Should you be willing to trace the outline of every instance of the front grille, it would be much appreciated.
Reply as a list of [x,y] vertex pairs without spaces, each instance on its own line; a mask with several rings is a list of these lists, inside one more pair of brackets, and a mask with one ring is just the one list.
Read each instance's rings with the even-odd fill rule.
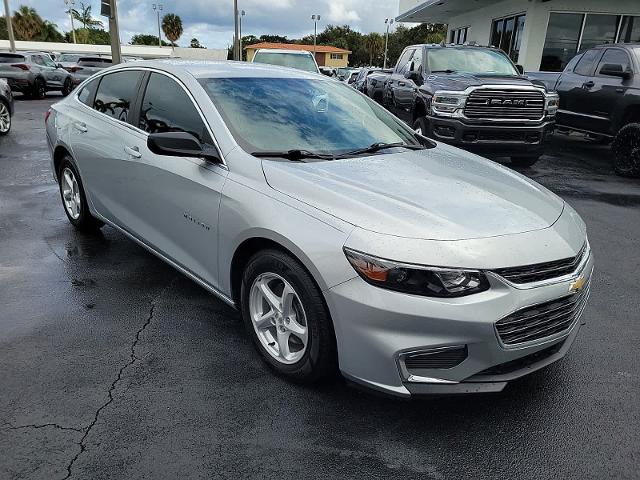
[[545,99],[543,93],[538,91],[522,90],[479,89],[471,92],[465,104],[464,113],[467,118],[480,118],[514,120],[522,119],[525,120],[538,120],[542,118],[544,114]]
[[496,274],[509,281],[516,284],[522,284],[543,281],[564,276],[574,272],[587,252],[587,244],[585,243],[577,255],[573,257],[560,260],[516,267],[503,268],[491,270]]
[[561,341],[551,346],[520,358],[494,366],[480,372],[476,375],[502,375],[511,373],[526,368],[559,352],[565,341]]
[[406,368],[410,371],[414,369],[446,369],[454,367],[458,365],[467,358],[468,350],[466,346],[447,348],[430,352],[419,352],[408,354],[404,357],[404,361]]
[[523,343],[548,337],[568,330],[581,313],[588,296],[589,284],[587,284],[584,289],[579,292],[554,300],[522,309],[496,322],[496,330],[504,345],[513,345]]

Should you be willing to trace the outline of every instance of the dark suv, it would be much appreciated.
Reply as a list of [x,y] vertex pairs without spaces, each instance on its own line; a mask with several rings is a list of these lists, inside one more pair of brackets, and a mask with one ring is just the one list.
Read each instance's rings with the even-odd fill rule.
[[66,97],[73,90],[73,83],[71,75],[60,65],[53,62],[49,56],[41,52],[24,52],[18,53],[0,52],[0,77],[6,78],[12,90],[20,92],[33,98],[40,99],[45,97],[47,91],[59,90]]
[[557,116],[557,125],[559,130],[568,130],[586,133],[590,138],[601,143],[611,143],[614,156],[614,167],[617,174],[628,176],[640,176],[640,44],[609,44],[596,47],[574,57],[560,74],[535,73],[529,74],[530,78],[538,77],[556,90],[560,96],[560,105]]
[[385,83],[384,102],[386,107],[422,134],[456,146],[481,153],[508,156],[516,166],[530,166],[541,156],[546,137],[553,131],[558,99],[557,94],[550,92],[540,83],[534,84],[521,74],[522,68],[516,66],[501,50],[467,45],[431,45],[408,46],[400,56],[393,73]]

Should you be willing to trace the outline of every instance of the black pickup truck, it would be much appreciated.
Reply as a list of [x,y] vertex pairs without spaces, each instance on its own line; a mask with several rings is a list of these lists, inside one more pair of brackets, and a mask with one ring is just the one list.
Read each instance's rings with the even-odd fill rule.
[[529,166],[536,162],[542,153],[546,137],[553,132],[558,99],[557,95],[548,91],[541,82],[533,83],[522,75],[522,68],[516,65],[500,50],[476,46],[423,44],[410,46],[403,51],[392,74],[385,83],[384,104],[387,108],[422,134],[462,148],[490,155],[509,156],[516,166]]
[[576,56],[569,62],[562,73],[556,74],[541,72],[528,74],[529,78],[543,81],[548,88],[556,90],[561,98],[556,122],[559,131],[576,131],[585,133],[591,139],[605,144],[611,142],[616,173],[627,176],[640,176],[640,44],[608,44],[595,47]]

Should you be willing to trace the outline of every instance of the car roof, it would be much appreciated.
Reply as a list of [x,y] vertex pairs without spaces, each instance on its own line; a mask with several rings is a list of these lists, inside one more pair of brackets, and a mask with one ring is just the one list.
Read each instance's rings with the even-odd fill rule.
[[173,73],[179,73],[186,72],[197,78],[295,78],[320,79],[331,80],[322,74],[290,68],[277,66],[268,64],[233,61],[207,61],[179,59],[164,59],[162,60],[145,60],[128,63],[123,63],[109,68],[116,69],[149,67]]
[[263,52],[270,53],[284,53],[289,54],[308,55],[312,55],[312,53],[308,51],[304,50],[281,49],[277,49],[261,48],[256,51],[256,55],[258,52],[265,53]]
[[615,47],[632,49],[635,48],[640,48],[640,43],[634,42],[630,43],[618,43],[600,44],[593,47],[591,48],[598,49]]

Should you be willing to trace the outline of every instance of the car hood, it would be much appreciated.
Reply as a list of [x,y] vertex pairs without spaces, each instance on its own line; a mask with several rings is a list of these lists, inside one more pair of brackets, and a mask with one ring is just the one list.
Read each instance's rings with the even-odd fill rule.
[[462,91],[469,87],[488,85],[530,86],[533,85],[531,81],[524,77],[520,76],[502,76],[480,75],[457,73],[448,74],[446,73],[437,73],[428,75],[424,87],[430,90]]
[[547,228],[555,222],[562,212],[564,204],[561,199],[543,187],[506,168],[472,154],[440,144],[437,148],[420,151],[411,151],[340,160],[303,163],[263,159],[263,170],[268,184],[275,190],[352,224],[371,231],[401,237],[440,240],[458,240],[515,234]]

